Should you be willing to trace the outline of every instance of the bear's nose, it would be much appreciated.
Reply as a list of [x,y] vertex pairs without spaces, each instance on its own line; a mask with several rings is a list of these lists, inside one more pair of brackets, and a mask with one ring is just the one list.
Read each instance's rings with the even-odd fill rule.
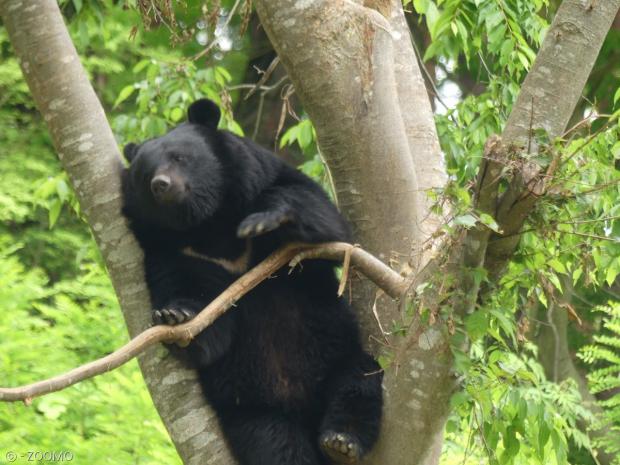
[[171,185],[171,181],[169,176],[161,174],[154,176],[151,182],[151,189],[152,193],[156,196],[160,196],[168,191]]

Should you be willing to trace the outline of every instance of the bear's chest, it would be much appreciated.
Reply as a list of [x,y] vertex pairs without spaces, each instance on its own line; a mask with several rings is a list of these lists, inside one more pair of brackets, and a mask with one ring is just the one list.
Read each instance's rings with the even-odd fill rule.
[[305,403],[308,399],[313,398],[316,386],[324,377],[325,363],[319,335],[308,317],[308,312],[314,310],[306,307],[304,299],[289,287],[283,278],[275,276],[272,281],[260,286],[240,301],[237,315],[238,331],[233,349],[235,361],[228,366],[235,366],[235,378],[239,387],[237,394],[242,401],[252,399],[257,396],[268,403],[276,403],[294,406]]
[[211,247],[206,247],[199,244],[185,246],[179,252],[186,258],[206,264],[214,265],[222,269],[232,275],[241,275],[249,270],[252,251],[252,243],[248,238],[242,246],[231,247],[227,250],[221,248],[214,252]]

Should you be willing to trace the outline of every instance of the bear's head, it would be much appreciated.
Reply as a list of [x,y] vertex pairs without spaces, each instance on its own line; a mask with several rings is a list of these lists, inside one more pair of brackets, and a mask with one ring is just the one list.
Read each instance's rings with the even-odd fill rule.
[[124,212],[130,217],[139,221],[177,230],[188,229],[210,218],[221,206],[225,192],[223,166],[216,153],[217,141],[217,127],[220,117],[220,111],[216,104],[209,100],[204,99],[194,102],[188,109],[188,122],[176,127],[163,136],[148,140],[140,144],[130,143],[124,147],[124,154],[130,165],[124,171],[122,180],[124,201]]

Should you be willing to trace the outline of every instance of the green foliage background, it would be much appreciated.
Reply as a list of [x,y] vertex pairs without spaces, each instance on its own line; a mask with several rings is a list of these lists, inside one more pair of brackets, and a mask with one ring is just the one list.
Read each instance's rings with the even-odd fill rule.
[[[619,431],[620,340],[617,304],[620,268],[619,177],[614,165],[619,165],[620,33],[611,31],[572,122],[575,128],[556,141],[536,133],[543,150],[535,156],[543,165],[558,157],[563,160],[552,195],[540,204],[523,234],[521,245],[499,285],[489,290],[490,298],[463,321],[453,321],[450,309],[441,309],[439,316],[454,328],[454,355],[461,389],[454,395],[442,460],[444,464],[500,463],[505,464],[596,464],[596,447],[603,446],[618,453],[614,435],[594,439],[582,425]],[[274,56],[247,2],[207,2],[190,1],[173,12],[165,10],[166,2],[150,2],[161,10],[139,10],[144,1],[62,0],[60,4],[82,61],[106,110],[119,144],[155,136],[184,119],[186,104],[204,95],[218,102],[225,111],[220,126],[240,134],[253,132],[331,191],[331,180],[324,166],[312,124],[282,78],[274,76],[248,101],[246,82],[256,82],[260,76],[251,70],[259,62],[264,70]],[[4,30],[0,29],[0,242],[0,384],[14,386],[49,377],[111,352],[128,339],[118,305],[97,250],[25,84]],[[473,210],[470,189],[488,135],[501,132],[521,84],[536,55],[558,2],[547,0],[405,0],[415,41],[437,90],[436,121],[451,180],[444,191],[429,193],[439,204],[451,203],[451,214],[443,228],[446,233],[481,223],[497,229],[494,219]],[[0,403],[0,464],[8,451],[71,451],[77,464],[177,464],[181,463],[155,411],[135,361],[118,370],[33,401],[32,406]],[[570,292],[572,310],[581,323],[571,325],[568,336],[571,350],[582,354],[577,367],[590,376],[592,392],[600,397],[603,416],[595,418],[572,381],[551,382],[538,360],[535,331],[536,319]],[[457,86],[459,93],[454,104],[444,102],[447,88]],[[211,54],[190,60],[214,40]],[[479,269],[479,279],[487,284],[485,272]],[[26,454],[15,463],[28,463]]]

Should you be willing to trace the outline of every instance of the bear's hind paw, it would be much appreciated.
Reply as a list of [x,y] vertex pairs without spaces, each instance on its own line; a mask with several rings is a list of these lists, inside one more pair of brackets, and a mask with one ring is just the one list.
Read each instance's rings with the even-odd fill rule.
[[332,431],[326,431],[321,436],[319,440],[320,446],[323,451],[335,464],[342,465],[353,465],[359,463],[361,455],[361,446],[358,440],[348,433],[340,433]]

